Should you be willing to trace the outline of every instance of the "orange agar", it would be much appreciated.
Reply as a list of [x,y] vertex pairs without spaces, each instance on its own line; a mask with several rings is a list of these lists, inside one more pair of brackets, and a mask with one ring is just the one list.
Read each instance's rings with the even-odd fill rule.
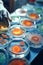
[[23,34],[23,30],[19,28],[14,28],[13,30],[12,28],[12,34],[14,35],[18,35],[16,36]]
[[27,20],[23,20],[22,23],[22,25],[27,26],[32,26],[33,23],[31,21]]
[[29,14],[29,17],[32,19],[36,19],[40,16],[36,15],[38,14],[33,13]]
[[11,52],[17,54],[21,51],[21,50],[20,46],[16,45],[11,47]]
[[37,44],[38,40],[39,42],[39,37],[37,36],[33,36],[32,35],[31,40]]

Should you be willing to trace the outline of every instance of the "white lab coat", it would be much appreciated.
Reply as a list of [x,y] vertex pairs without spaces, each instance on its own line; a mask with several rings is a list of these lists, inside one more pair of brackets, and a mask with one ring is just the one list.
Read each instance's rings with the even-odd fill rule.
[[0,0],[0,3],[3,3],[2,0]]

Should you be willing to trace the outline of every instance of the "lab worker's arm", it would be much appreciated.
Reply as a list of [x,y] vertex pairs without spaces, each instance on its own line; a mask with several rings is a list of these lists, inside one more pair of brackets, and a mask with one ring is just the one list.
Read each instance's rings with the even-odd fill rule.
[[4,1],[0,0],[0,10],[4,9],[2,8],[3,6],[3,2]]
[[2,11],[5,13],[3,13],[7,18],[7,12],[8,14],[8,19],[11,20],[10,14],[6,8],[4,7],[3,2],[4,1],[0,0],[0,11],[4,10]]
[[0,0],[1,4],[2,2],[2,0]]

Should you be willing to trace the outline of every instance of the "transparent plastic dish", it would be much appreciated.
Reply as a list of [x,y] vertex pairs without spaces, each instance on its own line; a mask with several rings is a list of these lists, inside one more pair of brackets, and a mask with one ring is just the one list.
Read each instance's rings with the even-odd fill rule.
[[23,58],[24,59],[20,58],[14,58],[10,60],[7,65],[30,65],[27,59]]
[[27,15],[27,17],[36,22],[38,22],[42,19],[41,18],[40,14],[37,14],[37,13],[33,11],[34,12],[29,12]]
[[27,12],[27,11],[21,8],[18,9],[17,8],[15,12],[17,16],[26,16]]
[[10,31],[10,35],[11,33],[12,37],[25,37],[25,32],[26,32],[24,28],[20,25],[13,25],[12,27],[11,25]]
[[9,34],[3,33],[1,34],[0,35],[0,48],[1,46],[5,48],[5,46],[6,48],[11,40],[11,36]]
[[41,48],[43,45],[43,38],[40,34],[34,33],[28,33],[25,38],[26,38],[29,43],[30,47],[37,48]]
[[27,53],[28,55],[30,51],[29,46],[29,45],[26,40],[25,40],[21,38],[15,38],[9,43],[8,50],[10,55],[14,58],[22,58],[26,56],[27,56]]
[[34,24],[32,20],[27,18],[23,18],[20,20],[20,24],[26,31],[30,31],[31,29],[31,31],[35,28]]

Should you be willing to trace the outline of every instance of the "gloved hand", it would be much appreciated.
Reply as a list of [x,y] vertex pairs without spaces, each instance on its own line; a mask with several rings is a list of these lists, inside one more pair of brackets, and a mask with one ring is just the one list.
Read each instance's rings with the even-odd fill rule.
[[6,17],[10,22],[11,20],[10,13],[8,11],[4,6],[2,0],[0,0],[0,17],[3,18],[1,17]]

